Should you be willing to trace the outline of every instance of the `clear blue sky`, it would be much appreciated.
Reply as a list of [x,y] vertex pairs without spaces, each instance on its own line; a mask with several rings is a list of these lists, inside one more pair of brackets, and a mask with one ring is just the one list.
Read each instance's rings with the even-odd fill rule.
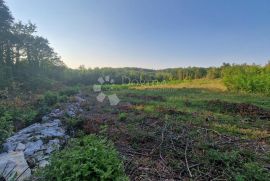
[[117,67],[140,67],[157,69],[161,68],[187,66],[217,66],[225,62],[265,64],[270,58],[270,0],[5,0],[15,18],[26,22],[30,20],[37,25],[39,34],[49,39],[50,43],[61,56],[66,64],[71,67],[77,67],[83,63],[87,67],[102,67],[106,66]]

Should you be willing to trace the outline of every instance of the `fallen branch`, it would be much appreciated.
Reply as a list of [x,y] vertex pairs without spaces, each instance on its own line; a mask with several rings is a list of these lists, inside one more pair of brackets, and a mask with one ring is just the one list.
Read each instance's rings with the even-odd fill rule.
[[187,169],[188,172],[190,177],[194,177],[193,176],[190,170],[189,165],[187,158],[187,152],[188,146],[188,142],[186,143],[185,152],[185,161]]

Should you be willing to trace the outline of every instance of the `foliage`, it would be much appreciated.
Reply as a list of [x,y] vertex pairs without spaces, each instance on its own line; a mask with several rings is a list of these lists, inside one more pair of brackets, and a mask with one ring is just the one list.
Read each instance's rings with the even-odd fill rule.
[[59,95],[62,96],[69,96],[67,97],[77,94],[79,91],[79,87],[77,86],[73,87],[69,87],[59,92]]
[[[9,112],[5,112],[2,114],[0,114],[0,145],[2,145],[6,138],[8,138],[11,134],[13,130],[12,117]],[[1,151],[1,147],[0,149]]]
[[255,162],[251,162],[251,158],[246,160],[243,158],[243,154],[245,154],[238,151],[225,152],[221,152],[216,150],[212,149],[208,150],[208,156],[209,160],[215,164],[221,164],[229,171],[230,171],[232,176],[234,176],[234,179],[239,181],[246,180],[253,180],[260,181],[267,180],[270,176],[266,169],[265,169],[257,163]]
[[23,123],[27,125],[31,124],[37,115],[38,113],[38,111],[30,107],[27,107],[23,109],[11,109],[11,111],[9,111],[14,121],[15,120],[19,120],[23,122]]
[[84,181],[89,180],[128,180],[124,173],[123,168],[123,163],[119,159],[119,157],[116,151],[113,147],[113,145],[104,139],[93,135],[89,135],[79,139],[75,139],[70,143],[68,147],[61,151],[57,153],[55,153],[51,159],[50,165],[40,172],[44,180],[65,180],[67,181],[80,180]]
[[240,174],[236,175],[236,176],[235,180],[240,181],[248,180],[261,181],[265,181],[269,180],[270,176],[270,174],[266,169],[261,167],[258,163],[250,162],[249,163],[245,163],[243,166],[243,170]]
[[56,93],[54,93],[50,91],[49,91],[45,93],[44,98],[44,103],[49,106],[51,106],[55,105],[58,101],[58,94]]
[[11,86],[13,82],[20,82],[25,89],[32,90],[39,88],[48,88],[54,80],[61,78],[59,76],[65,66],[58,55],[54,51],[49,45],[48,40],[42,37],[35,35],[36,30],[36,26],[30,22],[24,25],[22,22],[15,22],[8,7],[6,6],[4,1],[0,0],[0,15],[1,13],[0,31],[0,88],[9,87]]
[[223,79],[226,86],[231,90],[247,92],[256,93],[262,93],[269,94],[270,92],[270,70],[267,66],[263,67],[255,65],[233,65],[235,66],[226,67],[222,72]]
[[30,106],[18,107],[20,106],[12,106],[8,105],[4,106],[1,105],[0,108],[0,146],[4,142],[7,137],[11,136],[12,133],[18,129],[20,129],[27,125],[31,124],[36,117],[38,113],[38,111],[34,109]]
[[127,118],[127,114],[123,112],[121,113],[119,113],[119,120],[122,121],[126,120]]

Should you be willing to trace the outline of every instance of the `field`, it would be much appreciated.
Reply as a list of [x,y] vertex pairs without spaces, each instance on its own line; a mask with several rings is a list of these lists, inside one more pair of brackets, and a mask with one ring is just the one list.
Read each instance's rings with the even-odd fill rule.
[[197,180],[269,180],[270,146],[270,98],[266,96],[236,93],[228,92],[219,80],[210,82],[205,80],[197,80],[189,82],[147,86],[131,85],[105,86],[103,93],[107,95],[116,94],[121,101],[117,106],[110,106],[107,98],[101,103],[96,100],[98,94],[94,92],[92,86],[82,88],[82,93],[87,99],[83,106],[84,111],[78,119],[81,123],[76,127],[86,134],[95,134],[104,136],[113,142],[125,164],[125,171],[131,180],[184,180],[188,179]]

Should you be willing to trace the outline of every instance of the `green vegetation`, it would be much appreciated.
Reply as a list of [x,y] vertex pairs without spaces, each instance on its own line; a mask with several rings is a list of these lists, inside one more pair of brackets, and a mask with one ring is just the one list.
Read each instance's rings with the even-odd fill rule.
[[49,106],[55,105],[58,101],[58,95],[55,93],[50,92],[46,92],[44,96],[44,103]]
[[87,85],[96,83],[99,77],[108,75],[114,78],[114,84],[154,84],[164,82],[200,79],[223,79],[226,86],[231,90],[250,92],[254,92],[268,94],[270,89],[270,83],[269,73],[270,71],[269,64],[265,66],[251,65],[232,65],[224,63],[219,67],[213,67],[205,68],[199,67],[175,68],[160,70],[155,70],[136,68],[104,68],[86,69],[83,65],[75,70],[67,68],[59,57],[49,45],[49,41],[41,36],[36,35],[36,26],[30,22],[26,24],[20,22],[15,22],[11,13],[3,0],[0,0],[1,21],[0,38],[0,89],[8,88],[9,91],[17,88],[27,90],[38,90],[51,89],[62,84],[71,85]]
[[11,134],[15,131],[17,131],[22,128],[34,122],[36,117],[38,113],[37,109],[34,109],[34,107],[28,104],[23,104],[19,98],[16,99],[12,101],[15,101],[11,103],[8,101],[0,101],[0,145],[2,146],[3,143],[7,137],[11,136]]
[[226,86],[231,90],[241,91],[248,92],[257,93],[255,92],[269,94],[270,92],[270,64],[268,64],[268,65],[264,67],[253,65],[236,65],[231,67],[227,67],[227,68],[223,70],[223,79]]
[[[121,155],[125,155],[124,160],[130,166],[126,166],[126,173],[131,179],[138,178],[156,180],[160,178],[173,179],[182,179],[186,178],[206,180],[211,179],[236,180],[268,180],[269,176],[268,163],[270,159],[268,146],[270,142],[270,136],[268,128],[270,127],[270,100],[268,96],[245,93],[228,92],[220,80],[201,79],[197,80],[183,81],[179,83],[172,83],[156,85],[130,85],[121,89],[115,89],[107,87],[102,91],[108,95],[114,93],[121,99],[121,105],[108,109],[109,103],[95,104],[84,114],[96,114],[92,120],[85,120],[81,123],[87,125],[101,119],[106,121],[99,124],[100,128],[107,124],[106,129],[96,133],[105,135],[114,142]],[[91,102],[96,99],[96,94],[88,91],[90,89],[86,87],[81,91],[89,97],[88,101]],[[134,174],[133,168],[141,167],[139,172],[137,168]]]
[[[2,145],[6,138],[10,136],[13,130],[12,118],[8,112],[6,112],[2,114],[0,118],[0,144]],[[1,147],[0,150],[1,152]]]
[[59,152],[55,153],[51,159],[51,165],[46,167],[40,174],[44,180],[64,180],[69,181],[80,180],[84,181],[89,180],[99,180],[103,181],[110,180],[128,180],[128,179],[123,171],[123,163],[119,159],[118,155],[112,144],[105,139],[92,135],[83,137],[72,140],[66,148]]
[[125,113],[120,113],[119,116],[119,120],[122,121],[126,120],[127,118],[127,114]]

